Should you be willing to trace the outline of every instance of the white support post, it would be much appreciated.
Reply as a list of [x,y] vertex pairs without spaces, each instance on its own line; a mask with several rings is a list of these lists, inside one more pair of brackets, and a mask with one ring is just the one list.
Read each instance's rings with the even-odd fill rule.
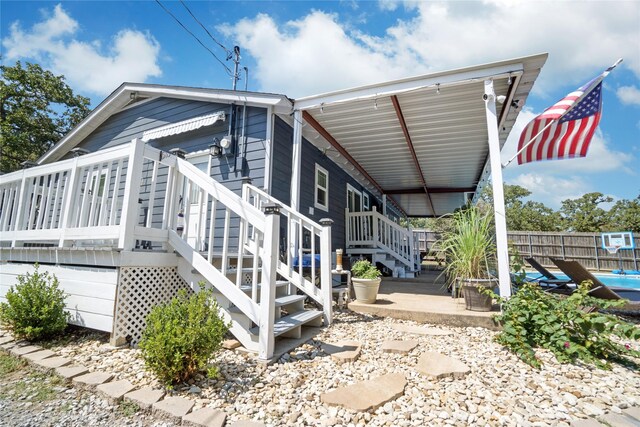
[[275,312],[276,272],[278,257],[278,238],[280,215],[280,206],[276,204],[264,204],[265,222],[265,226],[263,238],[264,245],[262,249],[262,267],[260,297],[259,352],[259,359],[268,360],[273,356],[275,343],[274,330]]
[[[292,209],[296,212],[300,212],[300,188],[301,166],[302,142],[302,111],[296,109],[293,116],[294,122],[294,127],[292,153],[292,170],[291,183],[290,204]],[[292,261],[297,255],[299,250],[298,243],[299,237],[297,228],[294,228],[288,243],[290,256]],[[300,259],[300,265],[302,265],[302,260]]]
[[137,139],[133,139],[131,145],[131,149],[128,161],[120,226],[120,232],[118,242],[118,249],[133,250],[135,246],[135,238],[133,232],[139,217],[138,201],[143,168],[144,142]]
[[324,322],[325,326],[331,325],[332,321],[332,287],[331,258],[332,254],[331,245],[331,231],[333,220],[327,218],[323,218],[318,222],[323,226],[320,242],[320,254],[321,274],[320,278],[321,288],[321,292],[323,304]]
[[72,200],[75,200],[75,194],[77,185],[78,165],[78,156],[74,160],[64,186],[62,202],[60,209],[62,213],[62,217],[60,223],[61,232],[58,247],[65,247],[65,233],[67,228],[69,228],[69,224],[72,217],[73,212],[76,207],[72,205]]
[[484,84],[485,88],[484,98],[486,109],[486,116],[488,131],[488,140],[491,169],[495,219],[498,268],[500,295],[506,298],[511,297],[510,269],[509,262],[506,220],[502,172],[502,166],[500,156],[500,147],[498,125],[495,104],[495,94],[493,86],[493,80],[485,80]]
[[382,197],[382,212],[383,216],[387,217],[387,198],[386,194],[383,194]]

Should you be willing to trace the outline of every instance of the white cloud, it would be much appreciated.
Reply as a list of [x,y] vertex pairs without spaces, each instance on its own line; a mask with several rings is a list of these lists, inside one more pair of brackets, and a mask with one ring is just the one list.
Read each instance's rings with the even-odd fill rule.
[[384,11],[392,11],[396,10],[399,4],[399,0],[379,0],[378,3],[379,8]]
[[[550,58],[534,90],[545,92],[560,84],[579,84],[600,72],[619,57],[625,57],[623,65],[640,77],[640,53],[632,40],[640,40],[640,29],[637,18],[640,13],[640,2],[545,2],[542,7],[540,3],[505,0],[485,0],[481,2],[405,2],[404,7],[416,15],[412,18],[398,20],[386,29],[384,36],[378,37],[363,32],[346,30],[349,26],[338,21],[338,17],[316,10],[297,20],[279,25],[266,14],[248,18],[223,28],[228,36],[235,37],[257,61],[261,88],[299,96],[392,78],[409,76],[432,70],[440,70],[548,51]],[[384,10],[392,10],[397,6],[394,0],[382,0],[378,6]]]
[[118,32],[111,40],[108,48],[104,49],[100,41],[80,41],[74,38],[79,29],[78,23],[64,11],[61,5],[56,5],[51,16],[25,30],[16,21],[11,25],[9,35],[1,41],[6,50],[6,58],[10,60],[23,59],[34,59],[57,74],[64,74],[69,84],[79,93],[89,92],[104,95],[111,92],[124,81],[145,82],[148,78],[160,76],[161,72],[158,62],[160,47],[158,43],[150,34],[127,29]]
[[509,184],[519,185],[526,188],[532,192],[530,199],[543,203],[547,206],[556,209],[560,208],[562,200],[578,198],[589,192],[593,191],[590,187],[589,183],[579,176],[571,176],[567,178],[561,178],[557,176],[541,173],[527,173],[519,175],[514,179],[508,181]]
[[622,86],[617,89],[616,93],[618,97],[623,104],[632,105],[640,105],[640,89],[634,86]]

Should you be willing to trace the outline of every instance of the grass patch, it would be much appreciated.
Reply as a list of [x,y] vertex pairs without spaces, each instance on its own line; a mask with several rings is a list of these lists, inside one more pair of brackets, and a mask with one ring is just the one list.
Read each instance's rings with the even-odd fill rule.
[[118,409],[119,413],[126,417],[130,417],[140,411],[140,407],[135,403],[130,401],[123,401],[118,407]]
[[26,362],[23,360],[9,355],[3,352],[0,352],[0,377],[4,378],[7,375],[23,368],[26,366]]

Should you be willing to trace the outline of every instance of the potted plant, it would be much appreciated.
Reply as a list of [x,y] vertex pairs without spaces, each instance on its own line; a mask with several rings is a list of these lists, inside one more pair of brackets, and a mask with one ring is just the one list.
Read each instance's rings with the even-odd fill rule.
[[381,280],[381,272],[367,260],[359,260],[351,267],[352,280],[356,301],[370,304],[375,303]]
[[478,207],[470,206],[453,214],[452,223],[452,229],[444,233],[442,238],[438,242],[438,246],[446,255],[447,263],[443,273],[458,284],[465,301],[466,309],[474,311],[490,311],[492,306],[492,298],[484,289],[493,289],[496,285],[496,280],[490,272],[495,271],[496,261],[496,249],[493,237],[493,217],[490,211],[482,212]]

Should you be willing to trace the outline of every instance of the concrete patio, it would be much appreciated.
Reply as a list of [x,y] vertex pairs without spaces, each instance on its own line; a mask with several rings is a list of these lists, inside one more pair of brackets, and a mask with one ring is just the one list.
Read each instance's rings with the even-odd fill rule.
[[454,298],[447,292],[442,278],[438,278],[440,271],[423,271],[419,277],[410,279],[394,278],[387,277],[383,278],[375,304],[368,304],[352,301],[348,304],[348,308],[355,312],[373,314],[377,316],[408,320],[425,323],[440,324],[451,326],[482,327],[494,330],[500,329],[491,318],[499,312],[499,306],[494,305],[492,312],[477,312],[465,310],[464,298]]

